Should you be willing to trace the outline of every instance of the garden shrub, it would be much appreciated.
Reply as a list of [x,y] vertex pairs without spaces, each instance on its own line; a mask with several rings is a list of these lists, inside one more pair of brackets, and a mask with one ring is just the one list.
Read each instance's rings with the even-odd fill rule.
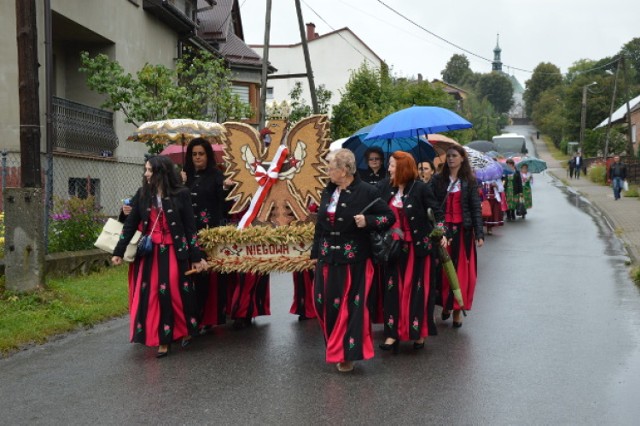
[[53,253],[65,251],[74,251],[85,250],[94,248],[93,244],[99,235],[107,218],[101,212],[102,208],[95,203],[95,198],[91,196],[85,199],[74,197],[68,199],[56,198],[55,197],[53,211],[50,217],[49,230],[48,252]]

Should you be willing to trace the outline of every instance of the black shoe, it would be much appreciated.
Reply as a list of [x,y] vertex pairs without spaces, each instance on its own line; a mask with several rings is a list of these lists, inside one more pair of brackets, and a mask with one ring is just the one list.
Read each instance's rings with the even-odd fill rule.
[[233,326],[234,329],[243,329],[252,326],[251,319],[241,318],[239,318],[234,321]]
[[170,349],[170,345],[167,345],[166,350],[162,351],[159,349],[156,355],[156,358],[163,358],[167,356],[168,356]]
[[441,318],[444,322],[445,321],[450,318],[451,314],[451,312],[444,312],[444,310],[441,314]]
[[192,339],[190,336],[187,338],[183,338],[181,342],[181,346],[182,348],[186,348],[190,346],[192,343]]
[[304,316],[306,315],[299,315],[298,320],[299,321],[303,321],[308,320],[311,318]]
[[424,340],[422,343],[414,342],[413,343],[413,348],[414,350],[418,350],[423,349],[425,345]]
[[392,350],[394,354],[398,354],[399,344],[399,340],[395,340],[392,344],[384,343],[379,344],[379,348],[386,351]]
[[459,322],[453,321],[452,324],[453,328],[458,328],[462,327],[463,322]]

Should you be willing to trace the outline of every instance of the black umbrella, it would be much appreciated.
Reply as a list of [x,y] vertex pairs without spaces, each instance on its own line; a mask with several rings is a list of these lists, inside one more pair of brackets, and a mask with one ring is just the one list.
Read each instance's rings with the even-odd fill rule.
[[482,152],[497,151],[497,149],[494,143],[490,141],[484,140],[476,140],[467,144],[468,147],[476,150]]

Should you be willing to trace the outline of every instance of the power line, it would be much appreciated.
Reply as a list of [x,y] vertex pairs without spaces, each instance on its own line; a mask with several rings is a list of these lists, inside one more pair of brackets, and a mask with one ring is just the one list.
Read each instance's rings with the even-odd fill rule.
[[[462,51],[487,62],[492,63],[490,59],[486,58],[456,44],[436,34],[420,25],[398,11],[386,4],[381,0],[376,0],[382,5],[403,19],[440,40]],[[582,74],[603,69],[616,62],[617,58],[612,61],[603,65],[585,70],[578,71],[578,73]],[[505,67],[516,70],[533,74],[534,71],[513,66],[507,64],[503,64]],[[556,73],[538,73],[541,74],[558,74]]]
[[340,37],[352,48],[356,51],[367,61],[374,65],[378,65],[372,61],[362,52],[348,40],[339,32],[336,32],[336,29],[330,25],[327,21],[312,8],[303,0],[301,0],[304,5],[309,9],[323,22],[333,31]]

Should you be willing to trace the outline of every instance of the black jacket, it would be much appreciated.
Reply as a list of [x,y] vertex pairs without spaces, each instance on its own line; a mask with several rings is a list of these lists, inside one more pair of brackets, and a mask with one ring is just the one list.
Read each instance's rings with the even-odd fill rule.
[[383,167],[379,169],[377,173],[373,171],[369,166],[367,169],[358,169],[358,173],[362,181],[366,182],[373,185],[384,179],[387,175],[387,171]]
[[[484,239],[482,213],[481,215],[480,199],[477,182],[475,179],[470,183],[461,179],[461,193],[463,220],[463,227],[474,229],[476,239]],[[444,182],[442,174],[435,174],[430,183],[433,187],[434,192],[438,203],[443,206],[447,195],[447,190],[449,182]]]
[[626,167],[624,163],[620,162],[616,163],[612,163],[610,166],[609,173],[609,180],[611,180],[615,177],[618,177],[622,179],[626,179]]
[[[427,209],[432,208],[437,223],[442,222],[444,218],[442,207],[437,201],[431,185],[418,180],[408,182],[405,186],[403,198],[403,210],[408,220],[412,235],[411,236],[416,255],[420,257],[424,257],[430,253],[432,247],[429,235],[433,229],[433,226],[429,220],[427,214]],[[392,187],[388,177],[377,184],[380,191],[381,197],[388,204],[398,191],[398,187]]]
[[351,185],[341,192],[336,210],[334,223],[331,224],[327,209],[332,195],[336,188],[336,184],[330,183],[322,193],[320,205],[318,211],[313,244],[311,251],[311,258],[327,263],[336,264],[355,263],[363,261],[371,257],[371,249],[369,237],[369,230],[385,230],[393,225],[395,218],[393,213],[386,203],[381,200],[376,203],[365,212],[366,228],[358,228],[355,223],[354,216],[359,214],[368,204],[379,196],[378,191],[375,187],[361,181],[356,174]]
[[191,192],[191,196],[192,204],[196,226],[198,230],[210,227],[216,227],[221,225],[224,214],[226,193],[223,188],[224,177],[221,171],[216,168],[211,168],[189,177],[187,181],[187,185]]
[[[181,260],[189,259],[193,262],[198,262],[204,257],[197,243],[197,233],[189,191],[184,187],[175,195],[162,198],[162,206],[172,237],[177,258]],[[149,226],[149,220],[151,209],[151,200],[143,205],[140,187],[131,201],[132,210],[125,220],[120,240],[114,251],[114,256],[123,257],[127,246],[140,224],[143,234],[150,231]]]

